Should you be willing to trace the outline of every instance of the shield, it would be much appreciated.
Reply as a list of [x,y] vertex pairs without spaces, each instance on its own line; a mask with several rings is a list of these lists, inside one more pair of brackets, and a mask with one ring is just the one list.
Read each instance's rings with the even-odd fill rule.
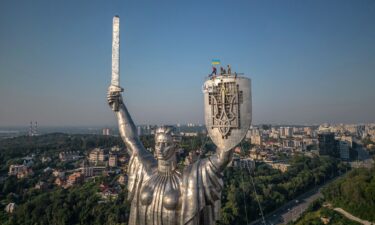
[[213,142],[217,145],[218,148],[225,151],[229,151],[241,142],[250,128],[252,115],[251,90],[251,80],[245,77],[231,76],[218,76],[205,82],[203,87],[205,110],[205,121],[208,133]]

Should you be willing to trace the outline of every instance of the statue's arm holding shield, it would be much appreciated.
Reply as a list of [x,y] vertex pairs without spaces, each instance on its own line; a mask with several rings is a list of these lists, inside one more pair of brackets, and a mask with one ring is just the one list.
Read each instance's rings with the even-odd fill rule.
[[232,160],[233,153],[233,149],[227,150],[227,151],[218,148],[216,151],[216,154],[212,156],[209,158],[211,162],[215,167],[217,170],[217,172],[222,172]]

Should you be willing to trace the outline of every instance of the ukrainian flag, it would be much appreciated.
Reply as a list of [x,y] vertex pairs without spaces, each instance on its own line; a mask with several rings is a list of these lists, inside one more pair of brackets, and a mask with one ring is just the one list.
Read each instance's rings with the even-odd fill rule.
[[218,59],[213,59],[212,61],[212,65],[219,65],[220,64],[220,60]]

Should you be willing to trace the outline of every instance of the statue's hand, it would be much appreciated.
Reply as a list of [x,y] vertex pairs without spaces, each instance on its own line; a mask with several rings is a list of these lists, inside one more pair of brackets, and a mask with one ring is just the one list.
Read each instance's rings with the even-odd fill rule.
[[118,108],[123,102],[121,93],[119,91],[115,91],[109,90],[107,96],[107,100],[110,107],[113,111],[118,111]]

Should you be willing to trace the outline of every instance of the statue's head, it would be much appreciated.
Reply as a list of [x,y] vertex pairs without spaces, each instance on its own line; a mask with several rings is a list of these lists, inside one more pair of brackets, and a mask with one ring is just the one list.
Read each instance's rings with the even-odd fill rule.
[[175,128],[171,126],[162,126],[158,128],[157,127],[155,134],[155,155],[157,159],[166,160],[170,159],[175,153],[175,147],[176,147],[173,136],[172,137],[172,132]]

